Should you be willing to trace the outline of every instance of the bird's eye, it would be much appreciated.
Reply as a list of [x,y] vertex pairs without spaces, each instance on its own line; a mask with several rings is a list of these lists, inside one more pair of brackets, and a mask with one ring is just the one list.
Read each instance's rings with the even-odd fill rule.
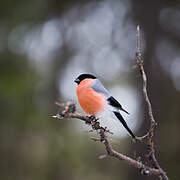
[[78,78],[73,81],[78,84],[80,83],[80,80]]

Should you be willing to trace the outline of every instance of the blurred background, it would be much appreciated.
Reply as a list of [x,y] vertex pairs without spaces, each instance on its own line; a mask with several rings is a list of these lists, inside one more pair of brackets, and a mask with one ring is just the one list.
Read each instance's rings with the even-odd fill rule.
[[[99,160],[98,156],[105,153],[104,145],[91,141],[92,134],[88,132],[88,127],[77,120],[58,121],[51,117],[60,109],[53,103],[57,100],[63,102],[70,100],[77,102],[75,91],[76,86],[73,81],[80,73],[91,73],[99,77],[112,94],[118,99],[126,110],[130,112],[130,116],[123,115],[136,135],[143,135],[149,126],[146,107],[142,98],[141,85],[141,78],[138,71],[134,68],[136,47],[136,25],[141,24],[141,39],[145,68],[148,78],[148,91],[152,104],[155,118],[159,125],[156,130],[155,139],[158,159],[160,164],[172,180],[180,180],[180,143],[179,139],[180,135],[180,30],[180,4],[178,0],[158,0],[154,1],[134,0],[98,0],[13,0],[0,0],[0,110],[1,114],[0,127],[0,176],[2,180],[47,180],[51,179],[58,180],[75,180],[84,179],[123,180],[136,179],[141,180],[158,179],[153,177],[142,176],[137,170],[120,161],[111,158]],[[120,125],[115,131],[115,135],[110,139],[115,149],[132,157],[136,154],[136,157],[141,156],[145,159],[146,147],[132,142],[130,138]],[[80,108],[77,104],[77,111],[81,112]]]

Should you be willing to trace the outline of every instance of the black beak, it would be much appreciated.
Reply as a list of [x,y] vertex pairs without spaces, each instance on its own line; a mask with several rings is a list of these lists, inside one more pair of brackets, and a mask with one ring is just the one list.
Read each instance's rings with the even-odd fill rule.
[[78,84],[80,83],[80,80],[78,78],[73,81]]

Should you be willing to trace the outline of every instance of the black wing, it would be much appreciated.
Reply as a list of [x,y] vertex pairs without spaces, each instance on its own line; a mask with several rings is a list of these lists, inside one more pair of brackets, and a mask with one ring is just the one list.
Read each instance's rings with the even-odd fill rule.
[[121,104],[112,96],[108,98],[107,101],[108,101],[110,105],[123,111],[127,113],[128,115],[129,113],[125,110],[123,109]]
[[115,115],[120,121],[126,129],[130,134],[134,140],[135,139],[136,139],[135,135],[133,133],[130,129],[122,116],[119,112],[114,112]]

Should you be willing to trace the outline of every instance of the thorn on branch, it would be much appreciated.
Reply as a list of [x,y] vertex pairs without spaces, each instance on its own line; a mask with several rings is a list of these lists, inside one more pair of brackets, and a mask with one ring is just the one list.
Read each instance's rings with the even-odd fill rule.
[[98,159],[104,159],[108,157],[108,155],[106,154],[102,155],[100,155]]
[[89,137],[96,142],[99,141],[100,143],[100,139],[95,137]]
[[74,113],[76,111],[76,107],[74,102],[73,101],[69,101],[66,103],[60,103],[56,101],[55,104],[61,108],[64,108],[64,113]]

